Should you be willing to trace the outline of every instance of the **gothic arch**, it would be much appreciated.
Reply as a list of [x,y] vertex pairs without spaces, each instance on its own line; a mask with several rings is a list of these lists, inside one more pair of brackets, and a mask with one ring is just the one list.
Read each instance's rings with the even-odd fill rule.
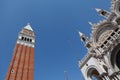
[[112,66],[115,71],[116,71],[120,70],[120,43],[116,44],[118,45],[115,45],[111,52],[110,57],[110,61]]
[[88,80],[97,80],[95,79],[100,80],[100,74],[98,69],[96,68],[98,67],[96,67],[92,65],[92,66],[89,67],[86,72]]
[[114,23],[105,21],[105,22],[102,23],[96,26],[97,28],[93,31],[92,35],[93,43],[96,45],[94,46],[98,46],[102,43],[100,42],[103,42],[102,38],[103,39],[111,33],[116,27]]

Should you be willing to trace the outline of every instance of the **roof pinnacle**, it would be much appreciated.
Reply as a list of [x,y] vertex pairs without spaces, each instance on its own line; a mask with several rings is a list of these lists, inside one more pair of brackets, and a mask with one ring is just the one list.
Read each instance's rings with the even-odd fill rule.
[[103,9],[95,8],[96,11],[99,12]]
[[95,9],[99,14],[100,15],[106,18],[108,18],[110,16],[110,12],[107,11],[102,9],[96,8]]
[[79,32],[80,37],[84,34],[80,32]]

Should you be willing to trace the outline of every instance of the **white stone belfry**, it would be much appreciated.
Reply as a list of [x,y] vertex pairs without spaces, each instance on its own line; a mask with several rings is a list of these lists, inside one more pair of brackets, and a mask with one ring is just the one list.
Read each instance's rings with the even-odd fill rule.
[[88,39],[85,35],[80,32],[79,33],[80,36],[82,41],[84,42],[85,46],[88,50],[88,51],[84,58],[83,59],[78,61],[78,65],[83,75],[85,80],[120,80],[120,0],[112,0],[111,5],[111,12],[108,12],[104,10],[100,9],[96,9],[96,10],[100,15],[105,17],[105,20],[103,20],[95,24],[92,24],[90,21],[89,24],[94,27],[92,30],[92,31],[89,41]]
[[34,47],[35,41],[35,37],[34,32],[32,28],[29,23],[20,31],[17,42],[17,44],[20,44],[32,47]]

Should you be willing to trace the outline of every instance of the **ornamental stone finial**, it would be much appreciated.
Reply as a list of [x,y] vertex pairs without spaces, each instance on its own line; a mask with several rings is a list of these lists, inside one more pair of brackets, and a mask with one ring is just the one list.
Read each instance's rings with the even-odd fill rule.
[[83,33],[79,32],[79,34],[82,42],[83,41],[84,42],[86,47],[89,48],[91,47],[90,41],[88,39]]
[[99,14],[100,15],[106,18],[108,18],[110,16],[110,12],[107,11],[102,9],[96,8],[95,9]]

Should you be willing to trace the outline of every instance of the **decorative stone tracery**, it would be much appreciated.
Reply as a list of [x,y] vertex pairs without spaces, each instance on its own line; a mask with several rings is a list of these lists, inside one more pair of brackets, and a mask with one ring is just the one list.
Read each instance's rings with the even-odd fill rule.
[[[92,24],[90,21],[89,23],[92,27],[92,32],[89,40],[84,34],[80,33],[80,36],[82,40],[85,44],[85,46],[86,46],[88,50],[87,57],[85,57],[78,63],[79,67],[81,70],[85,79],[86,80],[120,80],[120,0],[112,0],[111,5],[111,12],[106,11],[102,9],[96,9],[96,10],[101,16],[105,17],[105,20],[103,20],[96,24]],[[86,45],[90,45],[90,47],[87,46]],[[84,38],[85,40],[82,39]]]

